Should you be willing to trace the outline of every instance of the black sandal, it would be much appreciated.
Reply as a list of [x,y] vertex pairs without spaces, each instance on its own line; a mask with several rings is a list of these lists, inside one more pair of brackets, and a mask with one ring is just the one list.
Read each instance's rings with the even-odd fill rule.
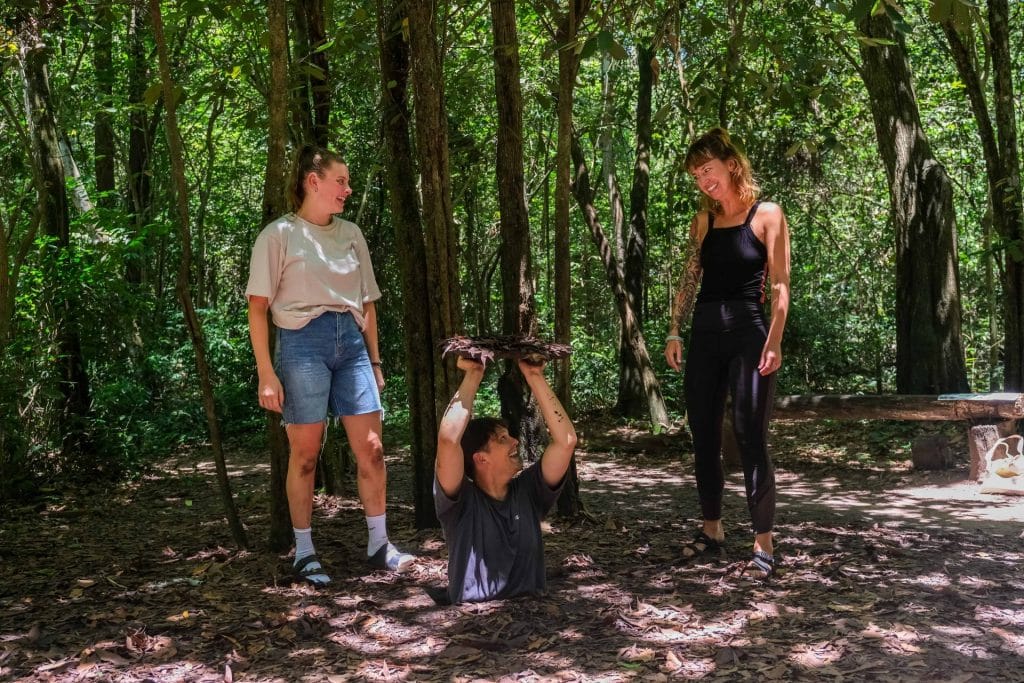
[[[713,553],[717,554],[721,554],[723,547],[723,543],[712,538],[702,531],[698,531],[693,540],[683,546],[683,559],[688,561],[693,560],[700,556]],[[690,554],[685,554],[687,550]]]
[[[311,578],[318,575],[327,576],[326,571],[315,553],[303,557],[293,565],[293,571],[297,579],[310,585],[317,588],[325,587],[330,581],[329,576],[325,582],[322,580],[318,581]],[[314,567],[309,566],[314,563],[319,566]]]

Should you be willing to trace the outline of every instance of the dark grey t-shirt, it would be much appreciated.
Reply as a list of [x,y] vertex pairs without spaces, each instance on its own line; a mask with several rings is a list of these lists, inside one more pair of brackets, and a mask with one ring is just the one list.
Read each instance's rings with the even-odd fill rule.
[[449,597],[453,603],[482,601],[542,592],[545,587],[544,553],[540,522],[556,501],[564,481],[553,490],[544,482],[539,461],[525,469],[510,482],[508,494],[504,501],[494,500],[478,489],[472,480],[464,478],[457,498],[451,499],[442,491],[435,476],[434,485],[434,499],[437,516],[443,527],[448,548]]

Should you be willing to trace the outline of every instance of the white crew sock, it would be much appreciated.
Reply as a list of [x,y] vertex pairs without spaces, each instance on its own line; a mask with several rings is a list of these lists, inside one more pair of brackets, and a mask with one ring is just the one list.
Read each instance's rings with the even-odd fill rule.
[[311,528],[301,529],[293,528],[295,543],[295,559],[298,560],[309,555],[315,554],[315,550],[311,535]]
[[373,556],[380,548],[388,543],[388,537],[386,523],[386,513],[374,516],[367,516],[366,520],[368,528],[368,535],[367,556]]
[[[293,532],[295,540],[295,565],[304,558],[315,554],[315,550],[311,535],[311,528],[299,529],[293,527]],[[305,577],[305,580],[317,586],[322,586],[330,583],[330,577],[325,573],[321,571],[315,573],[311,573]],[[322,570],[322,565],[318,562],[314,561],[306,565],[306,570]]]

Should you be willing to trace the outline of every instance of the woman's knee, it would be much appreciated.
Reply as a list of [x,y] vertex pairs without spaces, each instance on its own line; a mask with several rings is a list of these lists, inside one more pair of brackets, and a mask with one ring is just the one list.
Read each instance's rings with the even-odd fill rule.
[[377,470],[384,468],[384,453],[382,441],[380,435],[371,433],[360,444],[353,444],[353,449],[355,453],[357,464],[362,470],[366,468]]
[[315,472],[316,467],[319,454],[319,450],[298,449],[292,448],[289,454],[289,469],[293,470],[303,476],[308,476]]

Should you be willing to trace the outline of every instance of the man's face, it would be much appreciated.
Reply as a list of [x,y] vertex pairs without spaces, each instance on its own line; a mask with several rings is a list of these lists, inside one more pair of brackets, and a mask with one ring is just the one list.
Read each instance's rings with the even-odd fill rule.
[[504,426],[498,426],[490,438],[484,451],[488,457],[489,466],[496,473],[507,473],[509,480],[522,469],[522,461],[519,456],[518,447],[518,440],[512,437]]

